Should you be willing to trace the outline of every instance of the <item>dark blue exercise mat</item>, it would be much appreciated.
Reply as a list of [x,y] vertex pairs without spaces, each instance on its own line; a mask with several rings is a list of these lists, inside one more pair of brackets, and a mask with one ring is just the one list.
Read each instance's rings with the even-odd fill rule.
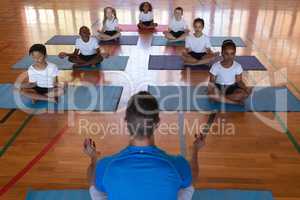
[[[272,192],[268,191],[250,190],[217,190],[209,189],[207,190],[196,190],[193,196],[193,200],[273,200]],[[88,190],[79,189],[77,190],[39,190],[41,191],[35,190],[29,191],[27,194],[26,200],[91,200]]]
[[[221,47],[224,40],[231,39],[235,43],[237,47],[246,47],[246,45],[244,41],[239,37],[225,36],[211,36],[210,39],[211,45],[214,47]],[[184,41],[180,41],[174,42],[168,40],[163,36],[153,36],[151,46],[184,46],[185,44],[185,42]]]
[[260,190],[262,191],[256,190],[219,190],[210,189],[206,190],[196,190],[193,196],[193,200],[273,200],[273,196],[271,191],[266,191]]
[[92,200],[91,198],[88,190],[80,189],[76,189],[78,190],[33,190],[28,192],[26,198],[26,200]]
[[0,84],[0,108],[7,109],[15,109],[13,108],[28,110],[48,109],[49,110],[71,110],[88,111],[92,111],[113,112],[117,110],[119,102],[122,92],[123,88],[119,86],[96,86],[92,85],[78,86],[69,86],[65,88],[64,95],[60,97],[57,104],[51,103],[44,101],[37,101],[34,105],[29,98],[22,96],[15,90],[13,84]]
[[[181,57],[177,55],[150,55],[149,60],[148,69],[151,70],[182,70],[188,68],[192,70],[208,71],[211,67],[207,65],[189,66],[184,66],[183,61]],[[265,66],[254,56],[236,56],[235,60],[242,65],[242,66],[245,71],[256,70],[256,71],[261,70],[261,71],[266,70]],[[211,63],[211,65],[215,62],[216,62],[222,59],[223,58],[219,57],[216,60]]]
[[[75,45],[75,42],[78,37],[79,39],[79,36],[77,35],[56,35],[54,36],[46,42],[46,45]],[[137,45],[139,36],[135,35],[122,35],[119,40],[107,41],[100,41],[99,43],[103,45]]]
[[112,71],[124,71],[126,68],[129,58],[129,56],[112,56],[108,58],[103,60],[103,62],[99,64],[94,67],[90,66],[78,67],[72,69],[76,70],[80,70],[87,71],[95,70]]
[[153,36],[151,44],[151,46],[185,46],[185,41],[177,41],[175,42],[167,40],[164,36]]
[[[79,69],[84,70],[94,70],[115,71],[124,71],[126,68],[128,62],[129,56],[112,56],[108,58],[103,60],[103,62],[95,67],[88,66],[79,68]],[[55,63],[60,70],[69,70],[73,69],[73,63],[69,62],[67,58],[61,59],[58,56],[54,55],[48,55],[47,60],[50,62]],[[15,64],[14,64],[12,68],[15,69],[28,69],[33,63],[32,57],[30,56],[26,56],[21,59]]]
[[104,41],[99,41],[100,45],[137,45],[139,37],[140,36],[134,35],[122,35],[118,40]]
[[182,58],[180,56],[176,55],[151,55],[149,56],[148,69],[151,70],[182,70],[184,69],[183,62]]
[[148,91],[156,97],[159,103],[161,110],[166,111],[215,111],[238,112],[290,112],[288,111],[296,112],[300,112],[300,100],[295,97],[286,87],[255,87],[252,92],[248,99],[245,101],[245,105],[227,104],[214,102],[210,101],[207,95],[207,86],[198,86],[200,87],[192,86],[149,86]]

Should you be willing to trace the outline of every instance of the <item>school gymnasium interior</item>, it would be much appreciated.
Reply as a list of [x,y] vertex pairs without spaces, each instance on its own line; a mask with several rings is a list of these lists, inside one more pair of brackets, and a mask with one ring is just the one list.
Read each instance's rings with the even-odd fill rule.
[[[190,148],[193,143],[194,135],[201,131],[207,132],[206,144],[198,155],[199,163],[199,176],[194,185],[196,191],[203,192],[198,199],[214,199],[247,199],[241,194],[246,191],[250,199],[300,200],[300,194],[300,52],[300,0],[152,0],[154,19],[158,26],[152,31],[139,31],[136,26],[138,22],[140,0],[63,0],[0,0],[0,7],[0,138],[0,200],[85,199],[74,196],[67,198],[69,192],[86,192],[89,186],[86,176],[89,159],[83,152],[82,145],[85,138],[91,138],[96,141],[97,150],[104,156],[116,153],[128,145],[128,133],[124,119],[127,102],[132,95],[139,91],[148,91],[151,86],[169,86],[160,90],[171,90],[170,86],[181,87],[190,87],[200,84],[207,85],[209,78],[209,71],[186,68],[172,68],[180,62],[179,56],[184,49],[184,45],[170,45],[164,41],[162,32],[167,30],[169,22],[175,8],[180,6],[184,9],[183,16],[192,32],[193,20],[199,17],[205,20],[204,34],[214,39],[212,50],[221,52],[220,39],[231,38],[237,41],[236,55],[250,68],[243,71],[243,79],[246,84],[255,88],[267,88],[267,91],[257,94],[257,98],[251,108],[228,107],[224,110],[204,109],[192,107],[191,109],[167,109],[160,112],[162,127],[155,134],[156,145],[171,154],[180,154],[189,159],[191,154]],[[100,44],[101,49],[108,53],[113,60],[107,62],[107,68],[75,70],[67,67],[60,69],[58,77],[59,82],[76,87],[86,84],[110,87],[102,93],[104,106],[96,110],[90,110],[84,105],[79,105],[79,109],[41,109],[44,104],[30,109],[13,105],[11,86],[26,72],[26,58],[30,47],[37,43],[46,45],[48,57],[62,65],[67,64],[60,59],[55,58],[61,51],[72,52],[75,46],[68,39],[78,35],[80,26],[87,26],[94,35],[101,25],[104,13],[103,9],[108,6],[115,8],[122,33],[121,44]],[[90,98],[79,92],[72,101]],[[277,89],[283,91],[285,95],[272,93]],[[164,69],[164,64],[168,65],[167,58],[171,65],[171,69]],[[166,56],[155,62],[155,56]],[[213,197],[215,192],[221,192],[219,196]],[[233,195],[233,198],[226,198],[226,194]]]

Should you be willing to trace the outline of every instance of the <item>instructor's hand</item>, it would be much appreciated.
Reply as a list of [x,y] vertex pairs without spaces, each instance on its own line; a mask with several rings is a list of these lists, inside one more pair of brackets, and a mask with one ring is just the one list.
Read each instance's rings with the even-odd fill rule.
[[195,139],[193,145],[194,150],[198,151],[204,147],[206,142],[206,134],[201,133],[199,134],[195,134]]
[[96,146],[94,141],[90,138],[86,138],[84,141],[83,145],[84,149],[83,148],[84,153],[90,157],[91,158],[96,158],[97,156]]

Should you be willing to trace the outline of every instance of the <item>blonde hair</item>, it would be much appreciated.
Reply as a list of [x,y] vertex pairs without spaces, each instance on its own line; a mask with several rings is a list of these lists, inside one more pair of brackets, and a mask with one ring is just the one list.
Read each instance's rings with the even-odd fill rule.
[[103,22],[102,23],[104,27],[105,25],[105,23],[107,19],[107,10],[110,9],[112,10],[112,13],[114,17],[114,20],[118,19],[117,18],[116,9],[112,7],[105,7],[104,10],[104,15]]

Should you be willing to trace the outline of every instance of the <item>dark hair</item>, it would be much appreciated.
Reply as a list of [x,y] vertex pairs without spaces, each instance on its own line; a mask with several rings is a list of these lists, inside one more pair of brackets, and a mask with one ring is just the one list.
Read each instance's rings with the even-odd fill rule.
[[201,18],[196,18],[195,20],[194,18],[193,25],[195,25],[197,23],[201,23],[203,26],[204,28],[205,23],[203,19]]
[[29,50],[29,55],[30,55],[34,52],[38,52],[44,55],[45,56],[47,55],[47,51],[45,45],[41,44],[35,44],[31,46]]
[[152,6],[150,2],[142,2],[139,7],[140,12],[143,12],[144,11],[143,8],[145,4],[148,4],[149,5],[149,9],[150,13],[152,10]]
[[86,26],[82,26],[79,28],[79,32],[80,32],[84,29],[88,29],[88,30],[90,29]]
[[232,41],[234,40],[229,39],[228,40],[224,40],[222,44],[222,51],[223,51],[227,48],[234,48],[232,49],[236,50],[236,44]]
[[183,14],[183,8],[181,7],[176,7],[175,10],[180,10]]
[[125,119],[127,122],[127,127],[129,131],[130,135],[138,138],[151,137],[153,134],[157,124],[159,123],[159,108],[158,103],[155,97],[150,94],[151,93],[144,91],[142,91],[132,96],[129,101],[127,106]]

